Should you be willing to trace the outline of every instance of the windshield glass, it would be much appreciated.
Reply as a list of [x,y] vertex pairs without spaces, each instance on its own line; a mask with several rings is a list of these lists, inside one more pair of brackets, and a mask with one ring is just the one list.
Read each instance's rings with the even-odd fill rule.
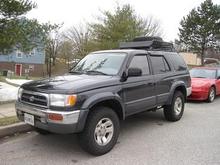
[[190,73],[191,77],[196,78],[204,78],[215,79],[216,77],[216,70],[208,69],[192,69],[191,71],[190,69]]
[[72,72],[84,73],[89,74],[98,74],[115,75],[118,73],[121,66],[123,62],[126,55],[125,53],[99,53],[95,54],[90,54],[83,58],[71,71]]

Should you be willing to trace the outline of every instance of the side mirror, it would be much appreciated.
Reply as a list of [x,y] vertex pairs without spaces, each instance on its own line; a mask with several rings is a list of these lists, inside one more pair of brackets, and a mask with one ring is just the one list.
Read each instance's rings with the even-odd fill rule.
[[142,70],[139,68],[129,68],[128,71],[128,77],[132,77],[141,76],[142,74]]

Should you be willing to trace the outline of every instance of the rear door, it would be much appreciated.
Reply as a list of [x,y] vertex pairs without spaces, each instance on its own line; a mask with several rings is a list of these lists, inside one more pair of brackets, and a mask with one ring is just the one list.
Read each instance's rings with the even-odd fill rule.
[[140,68],[142,71],[142,76],[134,77],[128,77],[127,81],[125,81],[122,85],[123,90],[126,109],[126,115],[130,115],[136,113],[149,109],[155,106],[156,104],[155,87],[154,78],[150,71],[147,55],[143,54],[145,55],[135,55],[131,61],[129,67],[130,68]]
[[173,74],[171,73],[171,69],[169,65],[164,57],[165,56],[159,55],[151,55],[150,58],[152,64],[152,68],[154,76],[155,76],[156,88],[156,97],[157,95],[156,101],[158,106],[161,105],[162,105],[167,101],[169,96],[169,92],[171,88],[173,80]]

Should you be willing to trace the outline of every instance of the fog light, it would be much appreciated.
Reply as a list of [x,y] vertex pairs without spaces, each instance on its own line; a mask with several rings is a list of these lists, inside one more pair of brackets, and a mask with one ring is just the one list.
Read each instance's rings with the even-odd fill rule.
[[63,120],[63,116],[59,114],[50,113],[49,115],[48,113],[48,119],[56,121],[62,121]]

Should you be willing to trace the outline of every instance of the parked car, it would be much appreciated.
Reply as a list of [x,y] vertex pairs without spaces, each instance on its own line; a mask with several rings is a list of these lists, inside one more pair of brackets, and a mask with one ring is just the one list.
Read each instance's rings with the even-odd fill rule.
[[181,119],[184,111],[184,105],[186,98],[191,92],[191,82],[189,72],[185,63],[181,56],[173,50],[172,44],[167,43],[160,40],[152,40],[141,38],[140,40],[136,39],[133,42],[121,43],[119,50],[113,50],[99,51],[91,53],[84,58],[71,70],[69,74],[47,79],[29,82],[21,86],[18,93],[18,99],[16,103],[17,118],[35,127],[38,132],[42,134],[50,132],[61,133],[79,133],[79,141],[82,147],[91,154],[100,155],[107,153],[113,148],[117,141],[120,130],[120,124],[119,120],[123,120],[131,115],[145,111],[151,111],[163,108],[165,117],[169,121],[177,121]]
[[216,96],[220,94],[220,67],[197,67],[190,70],[190,74],[192,79],[192,94],[187,98],[190,100],[206,100],[209,102],[213,102]]

